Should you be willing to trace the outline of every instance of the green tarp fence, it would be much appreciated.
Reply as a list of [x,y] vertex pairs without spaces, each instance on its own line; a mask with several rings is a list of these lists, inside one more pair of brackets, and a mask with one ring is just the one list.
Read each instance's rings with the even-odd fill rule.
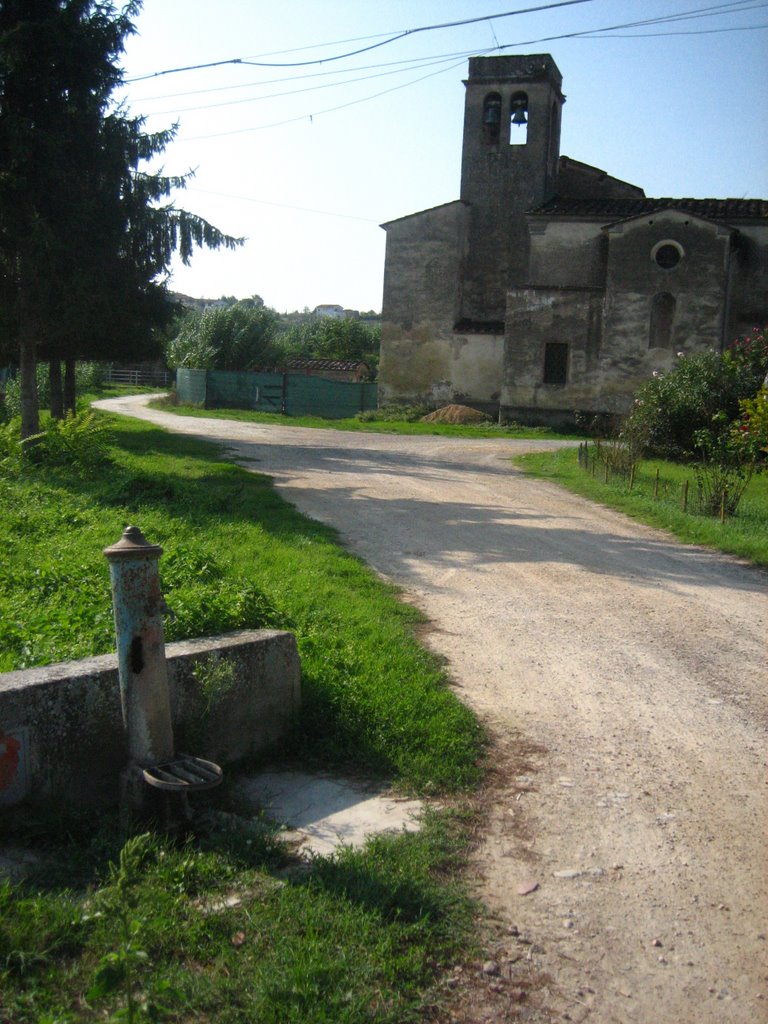
[[178,368],[176,372],[176,389],[179,403],[200,405],[206,408],[233,408],[282,413],[290,416],[315,415],[327,418],[345,418],[354,416],[360,412],[378,408],[377,384],[368,382],[344,382],[298,373],[258,373],[198,370]]

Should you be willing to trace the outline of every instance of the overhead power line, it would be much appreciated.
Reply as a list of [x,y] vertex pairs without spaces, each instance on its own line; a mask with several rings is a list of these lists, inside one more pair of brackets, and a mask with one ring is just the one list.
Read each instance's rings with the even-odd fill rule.
[[378,78],[401,74],[419,67],[424,68],[446,63],[460,56],[463,60],[477,51],[472,50],[461,53],[455,53],[442,58],[422,62],[418,65],[414,64],[406,68],[399,67],[377,73],[320,84],[315,84],[281,92],[265,93],[259,95],[233,100],[227,100],[215,103],[187,107],[175,108],[163,111],[153,111],[151,116],[176,115],[189,112],[260,102],[265,100],[281,98],[346,86]]
[[243,196],[191,187],[186,191],[232,200],[253,203],[261,205],[330,217],[338,219],[350,220],[370,224],[378,224],[378,220],[371,218],[366,218],[347,214],[264,200],[253,197]]
[[451,22],[430,25],[404,30],[383,40],[361,48],[325,58],[296,62],[267,62],[249,58],[240,57],[219,61],[168,69],[137,77],[126,79],[127,84],[167,75],[228,65],[239,65],[269,67],[303,67],[334,62],[377,49],[415,34],[463,26],[477,23],[593,2],[595,0],[558,0],[547,4]]
[[[180,142],[200,141],[205,139],[225,137],[264,130],[302,121],[312,122],[314,118],[366,102],[419,83],[463,65],[467,55],[482,55],[501,50],[533,45],[565,39],[584,38],[596,38],[628,28],[641,28],[657,24],[668,24],[725,13],[735,7],[745,11],[768,6],[768,0],[737,0],[737,3],[724,3],[669,15],[618,24],[597,29],[589,29],[503,44],[497,47],[489,47],[481,51],[475,50],[464,53],[460,62],[385,90],[330,107],[263,124],[180,139]],[[685,30],[676,34],[699,34],[700,30]],[[711,31],[730,31],[730,26],[726,28]],[[659,36],[663,33],[652,33]]]

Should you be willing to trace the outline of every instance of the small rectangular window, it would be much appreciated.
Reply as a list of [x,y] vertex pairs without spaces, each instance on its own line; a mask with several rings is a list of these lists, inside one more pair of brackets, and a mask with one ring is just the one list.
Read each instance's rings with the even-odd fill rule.
[[568,343],[551,342],[545,344],[544,373],[544,384],[563,385],[567,383],[568,351]]

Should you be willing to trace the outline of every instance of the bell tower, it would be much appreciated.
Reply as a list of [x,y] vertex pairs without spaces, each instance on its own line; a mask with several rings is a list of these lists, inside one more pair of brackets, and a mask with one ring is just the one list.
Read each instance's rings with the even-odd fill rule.
[[556,193],[562,106],[562,76],[550,54],[470,58],[466,90],[460,199],[469,205],[469,235],[465,261],[462,301],[462,319],[469,322],[487,323],[504,321],[507,288],[526,285],[528,277],[528,235],[525,212]]

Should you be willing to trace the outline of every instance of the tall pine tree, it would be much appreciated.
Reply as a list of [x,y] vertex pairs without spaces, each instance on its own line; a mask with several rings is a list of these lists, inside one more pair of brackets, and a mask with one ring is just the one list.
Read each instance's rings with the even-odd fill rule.
[[[113,4],[86,0],[0,0],[0,333],[0,350],[16,350],[21,374],[22,437],[39,431],[35,370],[39,357],[47,359],[52,367],[54,413],[62,412],[61,363],[66,363],[71,392],[74,359],[145,354],[151,326],[163,320],[168,307],[164,281],[174,251],[187,262],[196,246],[232,248],[242,243],[173,204],[171,194],[186,183],[186,176],[169,177],[144,170],[144,165],[166,149],[176,130],[146,134],[141,118],[131,117],[112,100],[123,75],[118,63],[141,5],[137,0],[118,11]],[[74,405],[74,394],[69,393],[66,404]]]

